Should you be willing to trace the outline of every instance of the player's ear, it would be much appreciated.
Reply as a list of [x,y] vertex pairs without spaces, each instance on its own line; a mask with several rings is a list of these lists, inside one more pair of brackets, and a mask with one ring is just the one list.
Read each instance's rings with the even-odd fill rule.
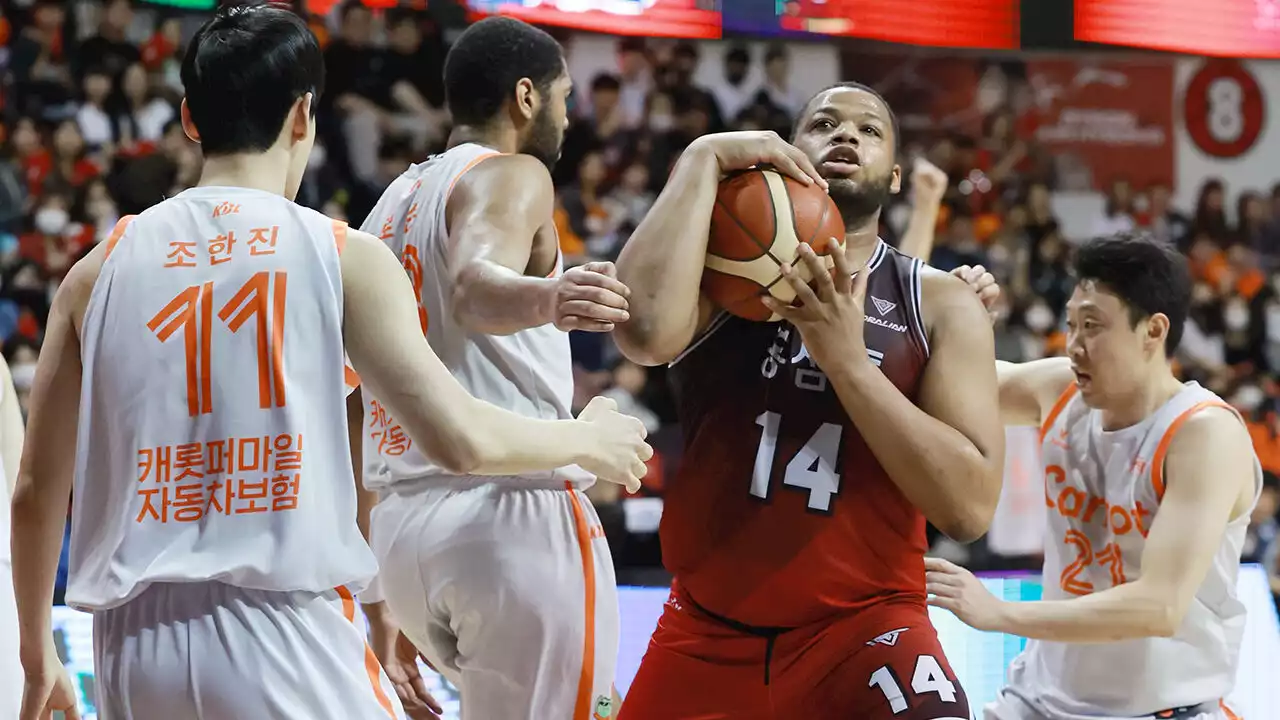
[[1164,313],[1156,313],[1147,318],[1146,323],[1146,343],[1154,348],[1163,348],[1170,326],[1169,318]]
[[310,131],[312,116],[311,110],[313,98],[312,92],[307,92],[295,102],[291,115],[291,140],[295,142],[301,141],[308,137]]
[[532,80],[528,78],[521,78],[516,84],[514,100],[515,104],[515,111],[526,121],[532,119],[536,112],[539,100]]
[[890,190],[891,194],[898,194],[901,188],[902,170],[899,164],[895,163],[892,169],[891,174]]
[[193,142],[199,144],[200,142],[200,136],[199,132],[191,118],[187,101],[184,97],[180,106],[180,120],[181,126],[186,136]]

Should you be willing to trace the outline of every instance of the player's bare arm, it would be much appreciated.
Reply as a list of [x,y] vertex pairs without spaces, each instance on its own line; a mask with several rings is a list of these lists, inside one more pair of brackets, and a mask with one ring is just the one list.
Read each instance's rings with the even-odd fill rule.
[[1022,363],[997,361],[996,366],[999,385],[999,398],[1001,418],[1004,424],[1010,426],[1042,426],[1065,391],[1075,380],[1069,359],[1065,357],[1053,357]]
[[0,394],[4,394],[0,401],[0,452],[3,456],[5,491],[0,500],[7,501],[16,487],[19,465],[23,446],[25,430],[19,401],[8,364],[0,356]]
[[615,279],[612,263],[589,263],[552,278],[558,249],[553,224],[554,190],[548,169],[539,161],[529,155],[513,154],[486,159],[464,174],[450,193],[445,217],[449,230],[449,264],[453,277],[452,307],[455,318],[472,333],[504,335],[552,323],[563,330],[611,331],[616,323],[627,320],[627,288]]
[[866,267],[855,276],[843,248],[832,242],[833,273],[827,272],[810,246],[801,245],[799,261],[808,264],[817,289],[810,288],[790,266],[784,266],[784,275],[796,291],[800,307],[785,305],[770,297],[764,300],[770,308],[797,327],[812,358],[830,378],[847,413],[891,479],[930,522],[955,540],[970,541],[985,533],[999,497],[1004,459],[1004,431],[999,419],[992,332],[985,311],[971,289],[958,279],[935,271],[922,276],[923,308],[931,349],[916,404],[902,394],[869,359],[863,338]]
[[597,398],[573,421],[531,420],[475,399],[462,388],[432,350],[421,330],[412,289],[395,256],[380,240],[366,233],[351,231],[341,260],[345,301],[344,336],[353,367],[427,455],[453,473],[510,475],[547,470],[576,463],[606,480],[637,488],[652,450],[644,443],[643,425],[637,420],[618,414],[610,401]]
[[948,179],[945,171],[923,158],[916,158],[913,164],[911,177],[912,205],[912,212],[899,245],[899,252],[928,261],[935,243],[937,220],[948,185]]
[[78,330],[94,283],[106,253],[106,245],[101,245],[74,266],[61,284],[53,302],[31,392],[31,407],[13,502],[12,541],[13,579],[19,617],[20,655],[27,681],[20,718],[46,717],[45,711],[66,709],[68,719],[78,717],[74,691],[54,649],[51,618],[54,584],[74,475],[75,453],[66,450],[77,436],[82,375]]
[[618,325],[613,336],[624,356],[641,365],[657,365],[670,362],[693,341],[712,319],[716,309],[699,291],[706,255],[708,234],[719,182],[724,174],[766,163],[806,184],[826,185],[805,155],[773,132],[735,132],[702,136],[684,151],[662,193],[624,247],[617,261],[618,279],[631,289],[629,320]]
[[1111,642],[1146,637],[1171,637],[1178,631],[1200,585],[1204,581],[1230,521],[1249,511],[1254,493],[1254,457],[1251,439],[1238,417],[1226,408],[1214,406],[1200,410],[1174,434],[1165,462],[1166,489],[1146,540],[1141,559],[1141,574],[1137,579],[1075,599],[1010,603],[994,598],[971,573],[941,559],[926,558],[930,603],[953,611],[966,623],[980,630],[1004,632],[1030,638],[1062,642]]

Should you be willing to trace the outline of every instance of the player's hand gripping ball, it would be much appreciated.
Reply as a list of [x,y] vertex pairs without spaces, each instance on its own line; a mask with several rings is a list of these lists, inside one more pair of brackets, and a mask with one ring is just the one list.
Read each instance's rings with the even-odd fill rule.
[[[720,185],[712,217],[706,262],[701,284],[702,293],[715,304],[732,314],[753,321],[776,321],[781,319],[761,302],[762,297],[771,296],[781,302],[790,303],[795,300],[794,288],[782,278],[781,265],[793,261],[801,244],[811,245],[830,271],[829,244],[831,238],[844,238],[845,229],[839,210],[823,188],[816,184],[805,185],[772,169],[751,169],[729,175]],[[795,269],[807,283],[810,279],[807,265],[797,264]]]

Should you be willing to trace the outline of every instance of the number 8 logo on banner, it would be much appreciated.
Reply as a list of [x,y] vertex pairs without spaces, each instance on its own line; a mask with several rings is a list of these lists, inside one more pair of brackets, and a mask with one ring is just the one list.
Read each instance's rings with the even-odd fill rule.
[[1185,90],[1183,106],[1185,127],[1191,139],[1200,150],[1210,156],[1221,158],[1234,158],[1246,154],[1260,137],[1265,121],[1265,104],[1261,88],[1251,72],[1237,60],[1212,59],[1206,61],[1191,78]]

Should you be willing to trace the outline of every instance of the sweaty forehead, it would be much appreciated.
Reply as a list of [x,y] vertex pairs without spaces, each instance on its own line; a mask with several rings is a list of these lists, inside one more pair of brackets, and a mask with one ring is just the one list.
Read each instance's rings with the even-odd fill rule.
[[806,115],[811,116],[820,112],[843,117],[847,116],[871,114],[887,121],[889,115],[888,108],[875,94],[859,88],[838,87],[829,89],[814,97],[806,110]]

